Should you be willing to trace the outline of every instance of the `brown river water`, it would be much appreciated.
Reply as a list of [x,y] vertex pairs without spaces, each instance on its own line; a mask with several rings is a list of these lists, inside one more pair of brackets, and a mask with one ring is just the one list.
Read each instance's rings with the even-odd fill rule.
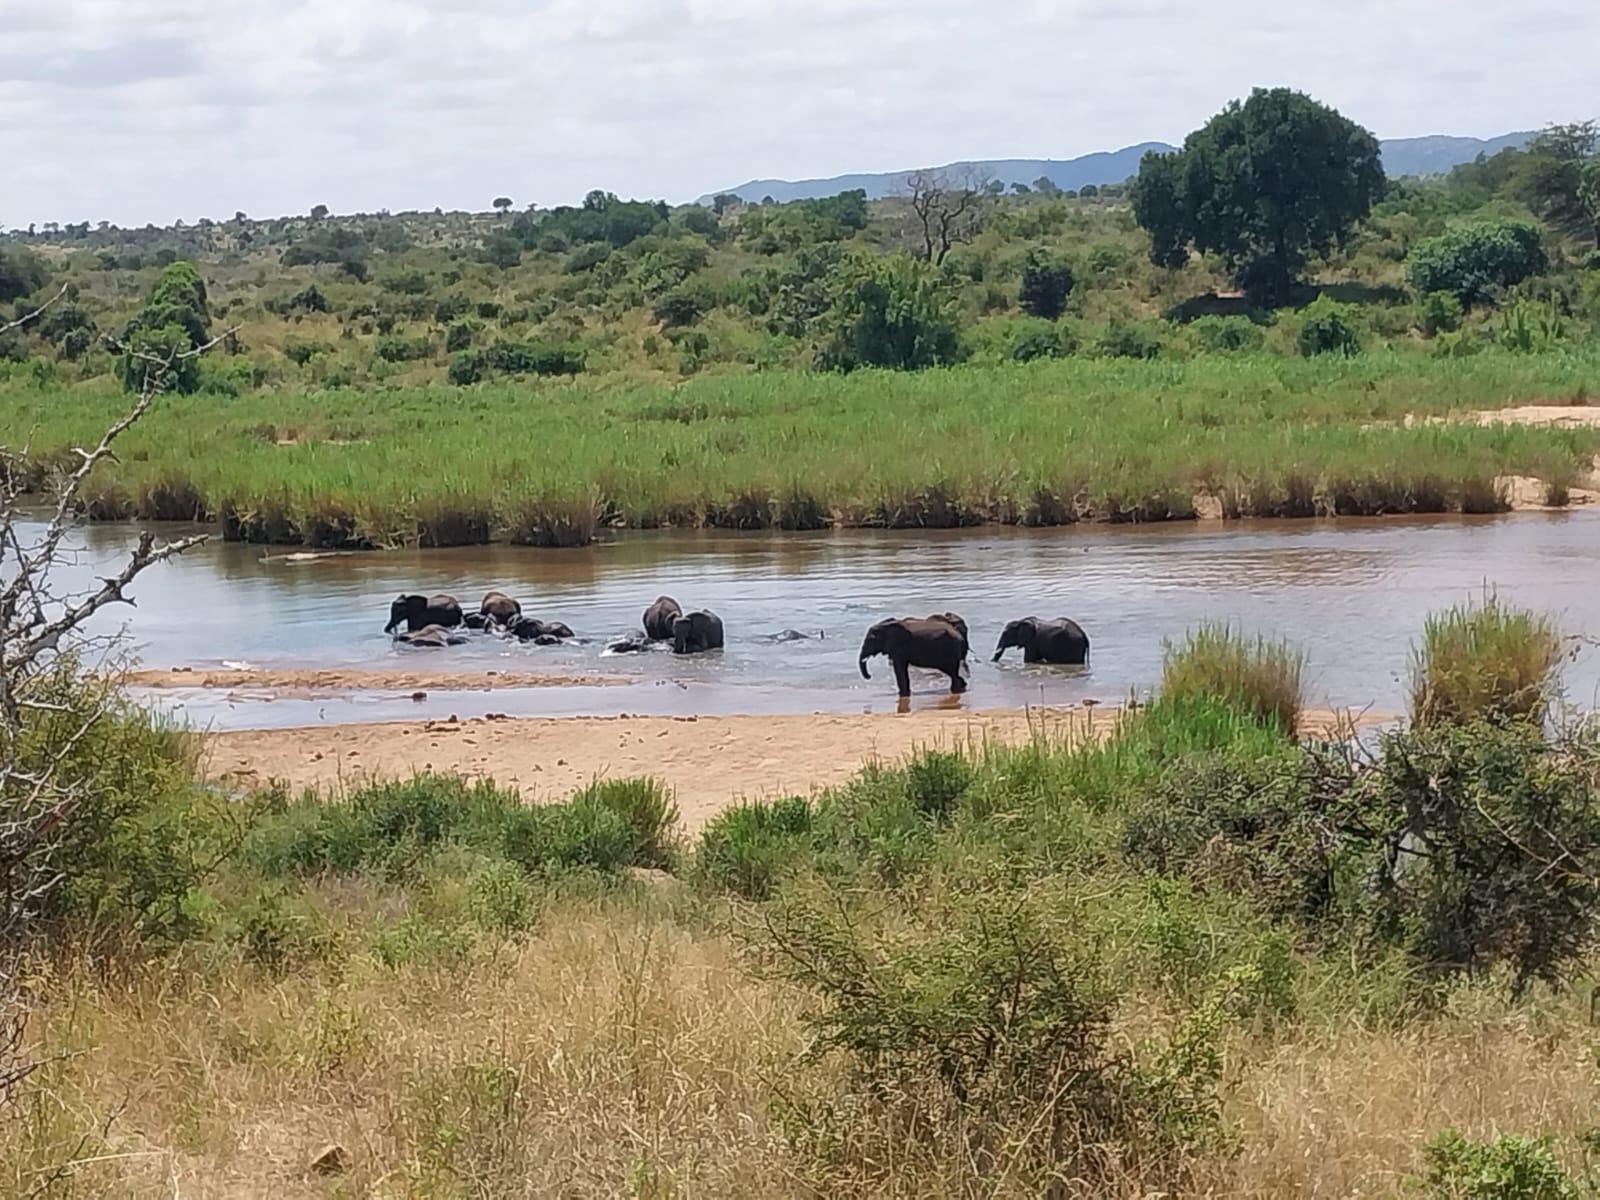
[[[1227,621],[1248,632],[1289,639],[1307,651],[1310,704],[1400,712],[1409,655],[1427,613],[1495,589],[1502,598],[1553,613],[1566,631],[1600,637],[1600,511],[1558,514],[1078,527],[1058,530],[840,531],[809,534],[637,532],[583,550],[557,551],[496,547],[313,557],[215,541],[144,575],[133,588],[139,605],[103,612],[99,633],[121,629],[144,667],[501,672],[625,677],[633,686],[575,686],[432,692],[419,703],[407,691],[378,688],[324,695],[274,696],[266,689],[163,689],[145,694],[198,727],[256,728],[447,715],[688,714],[893,711],[896,702],[889,663],[875,659],[870,683],[859,677],[855,658],[864,629],[881,617],[955,610],[970,624],[974,654],[965,708],[1117,702],[1150,689],[1159,678],[1163,642],[1202,621]],[[401,591],[452,592],[469,608],[490,588],[508,591],[534,616],[565,621],[588,643],[541,648],[474,634],[469,645],[436,651],[397,647],[383,632],[390,601]],[[660,592],[723,616],[727,648],[699,657],[603,654],[606,641],[639,627],[642,609]],[[1024,666],[1017,651],[1002,665],[988,661],[1003,623],[1026,614],[1074,617],[1093,640],[1088,669]],[[75,573],[86,580],[124,552],[137,532],[133,526],[99,525],[84,529]],[[1600,654],[1581,649],[1566,670],[1569,697],[1585,707],[1600,697]],[[942,677],[914,675],[914,708],[950,703]],[[791,628],[814,636],[784,643],[770,639]],[[183,529],[160,525],[159,536],[176,537]]]

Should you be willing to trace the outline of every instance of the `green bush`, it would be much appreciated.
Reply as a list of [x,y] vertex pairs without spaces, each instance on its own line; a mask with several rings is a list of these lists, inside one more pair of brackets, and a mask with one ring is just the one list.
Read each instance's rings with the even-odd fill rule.
[[1181,645],[1166,641],[1159,693],[1163,700],[1178,703],[1218,702],[1247,718],[1293,736],[1303,704],[1304,654],[1282,642],[1272,642],[1259,636],[1252,640],[1224,625],[1207,624],[1189,632]]
[[1355,318],[1349,306],[1336,303],[1323,295],[1301,312],[1296,337],[1296,345],[1301,356],[1308,358],[1323,354],[1335,353],[1347,356],[1358,354],[1361,348],[1354,322]]
[[450,383],[457,386],[465,386],[479,382],[483,377],[484,362],[482,354],[463,352],[452,355],[447,374]]
[[474,921],[487,932],[508,935],[524,932],[531,927],[538,913],[537,897],[525,871],[507,860],[485,862],[468,879],[468,909]]
[[433,355],[434,349],[431,339],[425,336],[409,337],[401,335],[388,335],[378,337],[375,348],[375,354],[379,359],[389,362],[403,362],[427,359]]
[[905,770],[909,795],[915,810],[936,821],[946,820],[972,783],[974,772],[967,758],[959,753],[929,750],[908,761]]
[[703,828],[694,858],[697,876],[711,885],[754,901],[769,898],[777,881],[790,871],[803,864],[814,821],[812,806],[805,798],[794,797],[773,801],[755,801],[739,804],[718,814]]
[[1451,1129],[1432,1138],[1424,1150],[1425,1173],[1420,1182],[1430,1196],[1443,1200],[1568,1200],[1580,1194],[1578,1187],[1554,1157],[1550,1136],[1536,1138],[1502,1135],[1491,1140],[1472,1140]]
[[1525,221],[1512,220],[1473,223],[1419,243],[1410,255],[1407,268],[1408,283],[1420,295],[1443,291],[1453,294],[1464,308],[1493,301],[1501,290],[1545,271],[1549,264],[1540,242],[1539,228]]
[[1046,250],[1036,247],[1027,252],[1022,272],[1019,295],[1019,306],[1029,315],[1053,321],[1062,315],[1075,282],[1074,273],[1070,265],[1054,259]]
[[389,271],[380,276],[377,281],[379,287],[386,292],[397,295],[412,296],[422,296],[427,294],[432,286],[428,276],[423,270],[411,268]]
[[503,374],[574,375],[583,372],[585,365],[584,352],[577,347],[550,343],[522,342],[501,339],[495,341],[484,353],[482,359],[483,365]]
[[471,346],[473,331],[470,325],[464,322],[449,325],[447,330],[444,345],[446,353],[453,354],[466,350]]
[[629,865],[668,870],[675,862],[678,809],[667,788],[650,776],[623,779],[598,781],[575,793],[569,802],[571,806],[592,805],[616,813],[635,834],[635,844],[628,856]]
[[1561,637],[1548,618],[1532,612],[1504,606],[1492,592],[1476,604],[1461,605],[1428,617],[1421,646],[1412,652],[1410,719],[1417,726],[1490,720],[1542,721],[1557,693],[1563,645]]
[[382,923],[373,933],[370,946],[374,955],[386,968],[395,969],[410,965],[433,965],[457,963],[463,960],[470,949],[470,939],[463,930],[442,925],[417,913],[408,913],[395,921]]
[[301,896],[293,894],[280,885],[268,885],[234,903],[229,913],[226,935],[228,941],[239,947],[246,959],[278,973],[284,973],[302,964],[325,956],[334,946],[334,938],[321,914]]
[[1189,323],[1188,328],[1194,334],[1200,345],[1207,352],[1237,352],[1258,350],[1264,343],[1264,334],[1261,328],[1244,316],[1207,314]]
[[1460,328],[1464,315],[1462,303],[1452,291],[1433,291],[1424,296],[1419,304],[1417,322],[1419,328],[1426,337],[1433,338],[1442,333],[1453,332]]
[[963,355],[953,292],[939,272],[905,254],[883,257],[849,256],[829,275],[830,306],[820,319],[825,334],[817,362],[823,369],[851,370],[862,366],[912,370],[954,363]]
[[1025,362],[1043,358],[1060,358],[1069,357],[1077,350],[1076,340],[1070,331],[1058,325],[1031,322],[1017,326],[1010,348],[1010,356],[1014,361]]
[[1096,344],[1096,353],[1104,358],[1155,359],[1161,352],[1161,341],[1159,335],[1152,329],[1141,323],[1113,321],[1107,328]]

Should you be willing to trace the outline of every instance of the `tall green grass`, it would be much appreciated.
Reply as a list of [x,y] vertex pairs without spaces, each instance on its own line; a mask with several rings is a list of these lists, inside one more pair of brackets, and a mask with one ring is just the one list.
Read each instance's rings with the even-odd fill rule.
[[1166,642],[1159,696],[1169,705],[1217,704],[1250,720],[1294,735],[1303,705],[1304,652],[1286,644],[1261,637],[1249,638],[1226,625],[1208,624],[1189,632],[1182,643]]
[[[1377,352],[1350,360],[1325,355],[1309,362],[1266,355],[1146,362],[1066,360],[897,374],[764,373],[710,377],[675,387],[556,383],[166,397],[121,443],[121,459],[93,481],[91,516],[189,516],[200,510],[223,520],[227,535],[250,541],[445,545],[502,538],[541,546],[582,543],[606,526],[696,525],[800,529],[836,524],[904,527],[1191,519],[1197,492],[1216,495],[1229,515],[1285,516],[1493,510],[1504,505],[1493,480],[1508,473],[1566,481],[1589,469],[1600,430],[1399,423],[1406,414],[1435,415],[1527,399],[1580,396],[1600,369],[1600,354],[1480,355],[1466,361]],[[127,400],[107,383],[40,387],[18,377],[0,385],[0,430],[23,431],[40,462],[96,435]]]
[[1477,720],[1542,720],[1557,692],[1562,651],[1562,636],[1546,615],[1505,605],[1490,591],[1477,602],[1460,605],[1428,618],[1421,645],[1413,651],[1411,677],[1411,718],[1416,727]]

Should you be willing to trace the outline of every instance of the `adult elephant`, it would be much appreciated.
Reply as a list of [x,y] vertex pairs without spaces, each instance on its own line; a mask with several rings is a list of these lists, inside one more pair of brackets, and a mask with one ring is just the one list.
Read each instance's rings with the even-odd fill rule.
[[969,649],[966,625],[956,614],[941,614],[926,618],[906,618],[881,621],[869,629],[861,646],[859,664],[862,678],[871,679],[866,662],[879,654],[888,657],[892,663],[900,697],[910,697],[909,667],[913,666],[941,671],[950,676],[952,693],[963,693],[969,686],[961,674]]
[[674,623],[682,614],[682,610],[677,601],[669,596],[659,596],[643,613],[643,623],[646,637],[650,640],[659,641],[673,640],[674,636]]
[[1024,662],[1075,665],[1086,665],[1089,659],[1090,645],[1089,639],[1082,627],[1069,618],[1043,619],[1032,616],[1007,623],[1001,635],[992,660],[998,662],[1008,648],[1019,647],[1024,651]]
[[439,648],[463,644],[468,640],[463,636],[439,625],[430,625],[417,630],[396,634],[396,641],[411,646],[425,648]]
[[707,610],[699,610],[677,616],[672,625],[673,649],[676,654],[691,654],[716,649],[721,649],[724,645],[723,623],[717,615]]
[[416,633],[429,626],[456,628],[464,623],[461,607],[453,596],[440,594],[429,597],[415,594],[403,594],[392,603],[389,621],[385,628],[385,633],[393,633],[401,624],[405,625],[408,633]]
[[508,628],[521,616],[521,606],[517,600],[500,591],[489,591],[484,597],[481,603],[479,613],[487,625]]

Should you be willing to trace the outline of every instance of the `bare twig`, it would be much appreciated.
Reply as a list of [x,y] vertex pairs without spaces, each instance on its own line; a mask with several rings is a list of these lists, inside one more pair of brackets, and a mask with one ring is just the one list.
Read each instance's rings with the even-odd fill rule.
[[53,305],[65,297],[68,293],[71,285],[65,282],[56,293],[32,311],[8,322],[0,325],[0,334],[19,328],[31,321],[35,320]]

